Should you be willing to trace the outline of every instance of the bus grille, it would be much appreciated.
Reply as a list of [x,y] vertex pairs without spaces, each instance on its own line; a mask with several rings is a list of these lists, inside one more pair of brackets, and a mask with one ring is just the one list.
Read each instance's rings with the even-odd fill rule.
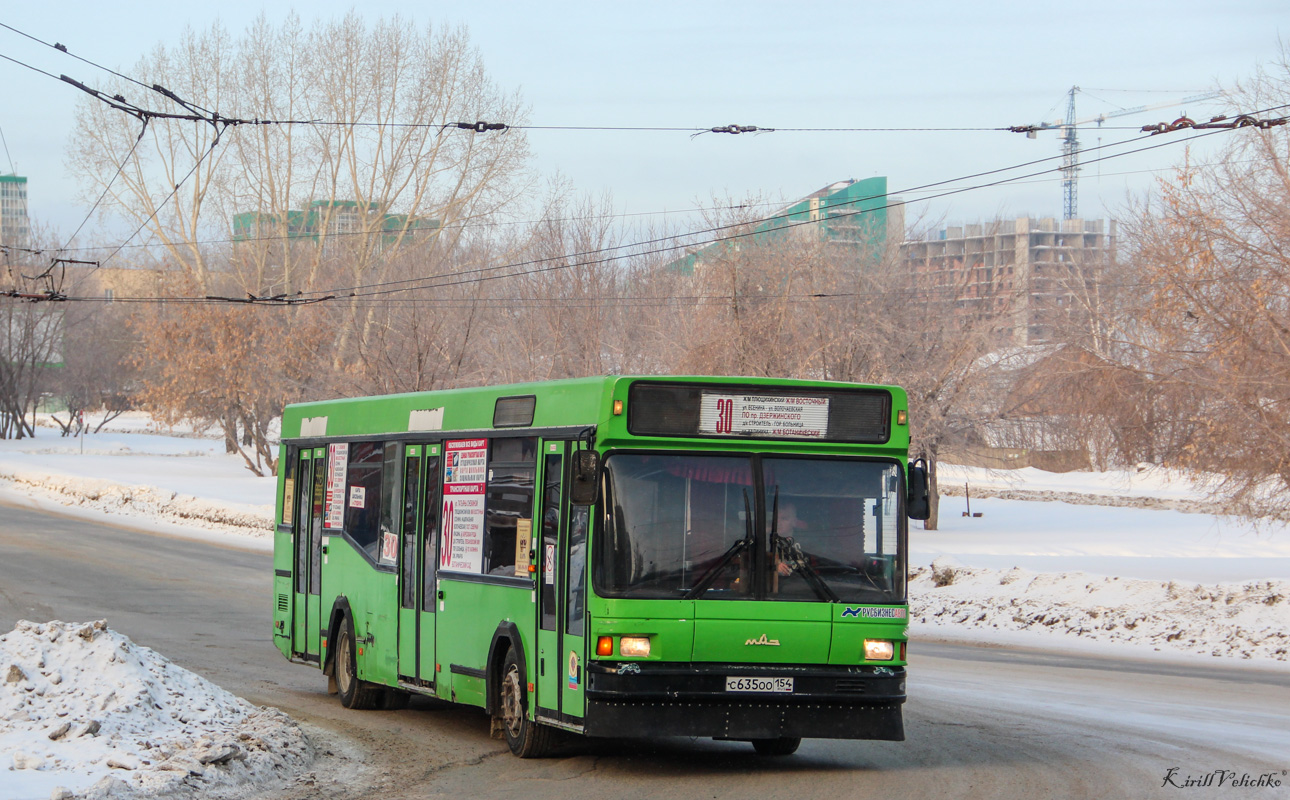
[[842,678],[835,681],[835,691],[840,693],[865,694],[867,680],[860,678]]
[[286,613],[289,609],[289,599],[287,594],[279,594],[277,597],[277,611]]

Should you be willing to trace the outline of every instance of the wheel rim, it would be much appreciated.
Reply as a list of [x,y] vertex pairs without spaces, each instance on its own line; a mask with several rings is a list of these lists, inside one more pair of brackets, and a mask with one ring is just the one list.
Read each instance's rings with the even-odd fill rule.
[[521,689],[518,670],[517,666],[512,664],[504,676],[502,687],[501,707],[503,724],[508,736],[512,739],[519,739],[524,720],[521,699]]
[[352,682],[350,671],[351,646],[349,636],[342,635],[338,643],[336,658],[337,659],[336,670],[338,686],[342,694],[349,694]]

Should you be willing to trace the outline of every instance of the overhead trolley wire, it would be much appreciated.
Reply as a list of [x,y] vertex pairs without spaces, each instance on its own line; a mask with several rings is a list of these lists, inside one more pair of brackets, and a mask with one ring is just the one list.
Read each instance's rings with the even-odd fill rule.
[[[560,270],[593,266],[622,259],[622,255],[611,255],[601,258],[502,274],[482,275],[478,273],[518,268],[560,259],[576,258],[654,244],[678,237],[667,237],[552,257],[462,271],[445,275],[377,283],[343,289],[335,289],[300,293],[294,304],[306,302],[316,295],[326,295],[325,299],[351,299],[360,301],[381,297],[383,302],[388,301],[387,295],[416,290],[433,289],[510,278],[529,276]],[[1222,129],[1200,133],[1181,139],[1171,139],[1120,153],[1114,153],[1084,162],[1091,163],[1127,156],[1220,133]],[[1043,174],[1051,170],[1042,170],[987,183],[948,190],[925,198],[930,199],[1006,184]],[[982,177],[1060,158],[1055,156],[926,185],[944,185],[975,177]],[[714,238],[689,245],[695,247],[754,236],[763,232],[754,230]],[[230,298],[190,297],[186,298],[167,298],[164,302],[227,302]],[[843,215],[829,218],[830,221],[892,207],[897,203],[889,203],[876,209],[847,212]],[[817,224],[822,220],[806,220],[788,223],[772,230],[776,232],[809,224]],[[678,244],[639,252],[633,255],[649,255],[678,250]],[[1149,137],[1138,138],[1085,149],[1091,151],[1133,143]],[[163,302],[161,298],[117,298],[124,302]],[[694,235],[725,230],[732,226],[724,226],[683,234]],[[829,207],[852,205],[875,196],[835,204]],[[104,298],[74,298],[93,301]],[[473,278],[459,279],[467,275],[479,275]],[[236,302],[249,302],[239,298]]]

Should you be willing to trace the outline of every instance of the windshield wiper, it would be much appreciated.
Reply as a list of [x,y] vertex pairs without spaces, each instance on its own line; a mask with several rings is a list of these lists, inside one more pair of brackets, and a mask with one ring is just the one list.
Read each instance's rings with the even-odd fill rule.
[[747,488],[743,493],[745,509],[745,537],[735,542],[717,562],[704,573],[696,584],[684,595],[682,599],[696,599],[708,590],[727,565],[737,556],[755,543],[751,509]]
[[800,545],[790,537],[781,537],[778,533],[778,486],[776,486],[773,502],[770,537],[773,553],[796,570],[800,571],[807,583],[820,598],[828,602],[840,602],[839,598],[806,557]]

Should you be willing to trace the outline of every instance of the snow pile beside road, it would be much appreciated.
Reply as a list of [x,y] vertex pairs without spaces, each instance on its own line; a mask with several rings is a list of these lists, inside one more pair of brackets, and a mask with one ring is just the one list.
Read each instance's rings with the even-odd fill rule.
[[312,761],[315,752],[293,720],[276,709],[256,707],[106,627],[105,622],[77,623],[19,621],[14,630],[0,637],[0,799],[64,797],[109,798],[201,796],[290,776]]
[[1290,631],[1285,623],[1290,616],[1290,582],[1277,580],[1207,585],[1187,582],[1144,580],[1092,576],[1081,572],[1042,573],[1017,568],[1002,570],[966,567],[944,557],[927,566],[911,568],[909,590],[911,623],[927,627],[926,633],[970,631],[984,632],[1041,631],[1085,641],[1133,643],[1169,650],[1233,658],[1290,661]]
[[197,497],[152,486],[122,484],[102,479],[61,475],[0,465],[0,481],[8,481],[31,496],[43,496],[65,505],[106,513],[180,524],[210,530],[260,537],[266,537],[272,530],[273,507],[233,503]]

